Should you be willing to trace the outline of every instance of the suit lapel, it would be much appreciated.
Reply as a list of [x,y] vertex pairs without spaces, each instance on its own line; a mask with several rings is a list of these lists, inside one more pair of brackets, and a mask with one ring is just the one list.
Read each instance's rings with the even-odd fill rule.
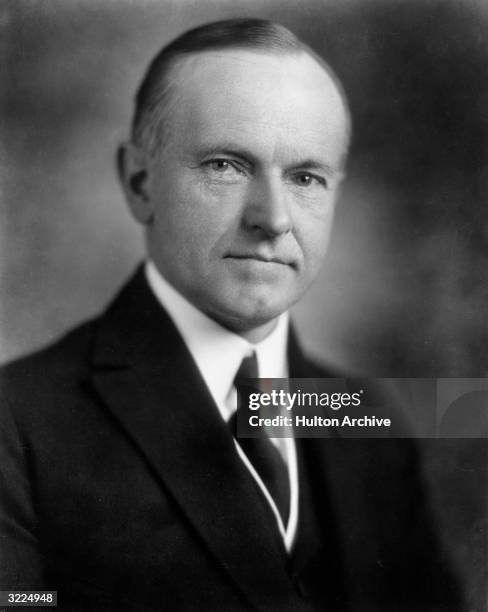
[[[336,580],[345,580],[347,598],[352,602],[356,598],[361,602],[361,593],[357,594],[358,578],[358,568],[367,568],[373,559],[377,559],[381,556],[377,550],[378,534],[374,532],[373,522],[368,520],[365,501],[371,498],[371,481],[367,474],[371,464],[375,440],[343,439],[338,432],[331,431],[327,437],[297,440],[297,449],[304,462],[305,458],[309,466],[313,466],[313,476],[310,480],[316,505],[318,521],[325,530],[325,539],[331,549],[338,551],[334,562],[341,564]],[[290,378],[344,378],[344,374],[332,369],[325,370],[308,361],[303,354],[292,328],[290,329]],[[296,560],[298,564],[305,565],[313,552],[313,548],[298,550]],[[359,507],[366,516],[358,514]],[[334,534],[326,533],[333,528]]]
[[329,367],[325,368],[316,364],[307,358],[304,353],[297,338],[293,325],[290,325],[288,347],[289,378],[343,378],[344,374],[337,371]]
[[293,608],[296,596],[292,590],[285,568],[282,548],[268,522],[270,509],[265,508],[252,478],[237,455],[233,441],[192,358],[173,324],[152,295],[140,270],[111,306],[100,322],[93,358],[92,380],[105,405],[136,444],[152,470],[179,505],[182,512],[215,557],[220,566],[226,569],[235,582],[252,603],[263,610],[273,609],[277,592]]

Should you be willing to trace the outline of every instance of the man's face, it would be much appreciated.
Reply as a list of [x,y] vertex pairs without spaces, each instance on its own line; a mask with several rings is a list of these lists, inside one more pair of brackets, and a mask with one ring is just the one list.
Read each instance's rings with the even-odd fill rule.
[[245,332],[267,324],[299,300],[317,274],[327,248],[336,194],[347,146],[346,115],[341,97],[332,80],[318,64],[306,54],[281,56],[255,51],[235,49],[201,53],[180,60],[173,73],[177,81],[163,136],[163,145],[151,161],[147,191],[153,214],[148,230],[149,253],[163,276],[196,307],[226,327],[236,331]]

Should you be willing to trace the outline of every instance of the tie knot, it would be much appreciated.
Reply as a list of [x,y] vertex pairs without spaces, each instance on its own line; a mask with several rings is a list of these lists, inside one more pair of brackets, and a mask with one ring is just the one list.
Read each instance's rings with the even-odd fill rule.
[[244,380],[249,379],[254,379],[259,377],[257,357],[255,351],[249,356],[243,359],[234,379],[234,383],[236,386],[243,383]]

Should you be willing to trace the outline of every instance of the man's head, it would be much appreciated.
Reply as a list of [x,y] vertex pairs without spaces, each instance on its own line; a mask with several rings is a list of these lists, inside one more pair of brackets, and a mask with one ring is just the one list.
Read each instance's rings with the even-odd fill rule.
[[194,305],[227,328],[258,338],[271,329],[275,318],[299,300],[317,274],[327,247],[333,210],[349,142],[350,118],[344,95],[330,68],[285,28],[262,20],[233,20],[206,25],[188,32],[160,52],[152,63],[138,93],[131,142],[120,149],[119,166],[124,188],[135,218],[146,226],[149,255],[165,278]]

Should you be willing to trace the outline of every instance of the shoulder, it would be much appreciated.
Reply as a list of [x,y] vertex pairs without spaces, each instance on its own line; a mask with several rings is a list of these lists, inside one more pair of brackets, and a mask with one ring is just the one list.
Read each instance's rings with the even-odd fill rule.
[[2,387],[6,384],[22,381],[25,383],[37,377],[44,378],[48,375],[63,374],[82,364],[84,357],[89,351],[93,337],[97,319],[93,319],[85,322],[67,332],[54,342],[43,348],[6,364],[0,368],[0,379]]
[[325,363],[318,359],[307,354],[305,356],[306,369],[310,372],[309,377],[312,378],[340,378],[340,379],[349,377],[352,374],[347,374],[339,369],[334,365]]
[[346,374],[334,365],[324,363],[313,357],[305,351],[300,341],[293,322],[292,322],[289,329],[288,346],[289,378],[346,378],[352,374]]
[[65,334],[54,343],[44,348],[5,365],[0,370],[0,410],[2,414],[7,410],[21,411],[23,406],[32,413],[44,405],[47,399],[51,400],[58,394],[68,391],[73,391],[88,369],[88,360],[98,320],[94,319],[80,325]]
[[88,320],[68,331],[56,341],[41,349],[7,364],[0,368],[0,409],[7,404],[17,403],[26,398],[37,404],[43,400],[46,396],[53,397],[62,392],[73,389],[73,385],[88,375],[97,335],[105,319],[110,320],[111,308],[123,309],[126,305],[124,300],[120,300],[119,296],[123,293],[124,287],[135,284],[131,278],[112,300],[99,316]]

